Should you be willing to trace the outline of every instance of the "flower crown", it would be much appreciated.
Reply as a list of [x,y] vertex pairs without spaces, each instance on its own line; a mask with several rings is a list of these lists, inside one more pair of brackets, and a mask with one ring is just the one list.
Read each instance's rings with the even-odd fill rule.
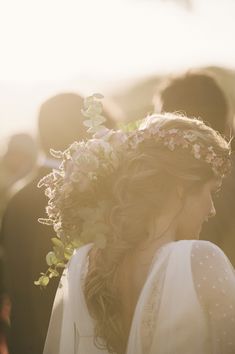
[[[194,131],[190,130],[186,130],[174,128],[168,129],[163,128],[157,124],[153,124],[156,122],[157,123],[159,119],[159,115],[152,115],[147,118],[139,128],[136,132],[134,132],[131,138],[131,146],[135,148],[143,141],[149,138],[152,138],[156,140],[160,140],[163,146],[167,147],[171,152],[178,148],[189,149],[196,160],[202,159],[210,165],[212,170],[217,177],[222,177],[226,176],[229,172],[231,168],[231,163],[227,153],[223,156],[218,156],[214,150],[213,146],[206,146],[201,142],[198,141],[198,138]],[[195,121],[198,125],[201,130],[205,129],[204,125],[199,119],[195,119]],[[173,116],[169,113],[165,117],[166,119]]]
[[[46,255],[46,261],[49,267],[47,271],[41,275],[34,284],[45,287],[51,278],[59,276],[59,269],[65,267],[75,249],[86,243],[93,242],[99,248],[104,248],[110,231],[105,220],[105,216],[110,207],[110,201],[102,200],[88,204],[87,197],[92,195],[100,179],[107,177],[116,171],[125,152],[130,149],[134,149],[144,141],[151,138],[158,140],[171,151],[180,148],[190,150],[195,159],[202,159],[210,165],[216,176],[224,176],[228,172],[230,165],[228,157],[217,156],[212,146],[208,147],[199,142],[195,133],[189,130],[171,129],[165,129],[158,124],[159,115],[153,115],[141,122],[132,123],[124,127],[126,129],[116,131],[108,129],[103,125],[105,119],[102,115],[102,104],[99,100],[103,98],[99,93],[84,99],[84,108],[82,112],[85,118],[84,124],[92,135],[91,139],[79,142],[74,142],[65,152],[50,150],[54,157],[62,160],[60,167],[45,177],[39,182],[38,187],[45,186],[45,193],[49,200],[46,210],[48,218],[39,220],[42,224],[53,225],[57,237],[52,237],[53,249]],[[65,212],[69,212],[69,221],[64,217]],[[198,120],[199,128],[203,129],[203,123]]]

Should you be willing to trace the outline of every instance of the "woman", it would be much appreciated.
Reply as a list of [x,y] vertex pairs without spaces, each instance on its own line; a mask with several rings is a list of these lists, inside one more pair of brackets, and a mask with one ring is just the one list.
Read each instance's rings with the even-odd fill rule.
[[[228,259],[218,247],[210,242],[198,240],[202,224],[215,214],[213,196],[221,185],[222,178],[228,173],[230,148],[228,143],[212,129],[199,120],[166,114],[151,116],[144,120],[138,129],[128,133],[115,132],[100,129],[89,142],[74,145],[64,153],[56,156],[64,158],[59,175],[55,173],[42,181],[46,187],[50,202],[47,210],[50,220],[63,243],[70,239],[65,246],[66,250],[76,241],[71,241],[71,235],[79,234],[79,241],[87,244],[75,251],[62,277],[55,301],[45,347],[44,354],[96,354],[100,353],[131,354],[196,354],[235,353],[235,278],[234,271]],[[47,256],[48,264],[56,268],[60,258],[58,247]],[[97,118],[94,124],[89,123],[89,118],[85,123],[93,132],[102,120]],[[49,280],[46,273],[37,282],[44,286]],[[89,117],[89,104],[93,104],[91,99],[85,107],[85,115]]]

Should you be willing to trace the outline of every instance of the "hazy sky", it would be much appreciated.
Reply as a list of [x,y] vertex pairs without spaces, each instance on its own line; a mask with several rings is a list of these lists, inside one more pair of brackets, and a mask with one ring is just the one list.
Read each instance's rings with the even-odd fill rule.
[[112,89],[124,80],[165,71],[172,71],[185,67],[206,64],[217,64],[235,67],[235,0],[194,0],[191,12],[187,7],[178,5],[187,4],[186,0],[171,1],[167,0],[29,0],[0,0],[0,113],[1,125],[0,136],[5,136],[11,132],[21,129],[33,129],[38,106],[47,96],[65,90],[78,90],[87,94],[98,90],[107,91],[108,87]]

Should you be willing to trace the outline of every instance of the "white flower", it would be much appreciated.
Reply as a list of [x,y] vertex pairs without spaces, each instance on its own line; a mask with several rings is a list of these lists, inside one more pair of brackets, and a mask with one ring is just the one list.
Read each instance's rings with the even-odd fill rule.
[[193,147],[193,152],[194,156],[196,159],[200,159],[201,156],[200,151],[201,148],[199,144],[194,144]]
[[159,129],[158,134],[161,138],[164,138],[166,135],[166,131],[164,130],[160,130]]
[[75,164],[75,168],[77,166],[78,169],[83,173],[87,173],[94,170],[98,169],[99,165],[99,161],[97,157],[91,152],[93,151],[88,151],[81,154],[73,156],[73,160]]
[[196,137],[195,133],[188,131],[189,132],[185,132],[183,135],[184,138],[191,142],[193,142],[197,140],[197,135]]
[[160,127],[157,125],[153,125],[155,124],[151,125],[149,129],[148,129],[150,133],[150,134],[154,135],[158,135],[159,131],[160,131]]
[[109,142],[105,141],[102,139],[91,139],[87,141],[86,146],[89,151],[96,153],[100,151],[111,151],[112,149],[112,147]]
[[95,132],[93,136],[94,139],[102,139],[106,141],[108,140],[110,136],[111,136],[115,133],[114,131],[109,129],[105,127],[102,127],[102,128],[98,130],[100,131]]
[[175,149],[175,143],[174,139],[170,139],[167,143],[168,148],[172,151]]
[[123,144],[125,144],[128,139],[128,135],[125,133],[119,130],[115,132],[109,136],[109,141],[115,149],[123,146]]

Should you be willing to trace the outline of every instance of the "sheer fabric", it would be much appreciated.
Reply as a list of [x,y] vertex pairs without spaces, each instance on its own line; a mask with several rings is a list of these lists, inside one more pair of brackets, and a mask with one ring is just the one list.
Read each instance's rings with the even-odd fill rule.
[[193,275],[197,293],[208,319],[209,326],[211,330],[211,340],[213,347],[213,353],[235,353],[235,274],[232,266],[219,247],[209,242],[202,241],[193,245],[191,254]]
[[[183,240],[166,244],[157,251],[138,301],[132,323],[126,354],[226,354],[235,353],[235,273],[228,259],[218,247],[208,241]],[[57,293],[54,304],[45,347],[44,354],[108,354],[107,351],[98,349],[94,343],[94,330],[93,321],[89,314],[82,289],[87,266],[87,254],[92,245],[87,245],[76,251],[62,277]]]

